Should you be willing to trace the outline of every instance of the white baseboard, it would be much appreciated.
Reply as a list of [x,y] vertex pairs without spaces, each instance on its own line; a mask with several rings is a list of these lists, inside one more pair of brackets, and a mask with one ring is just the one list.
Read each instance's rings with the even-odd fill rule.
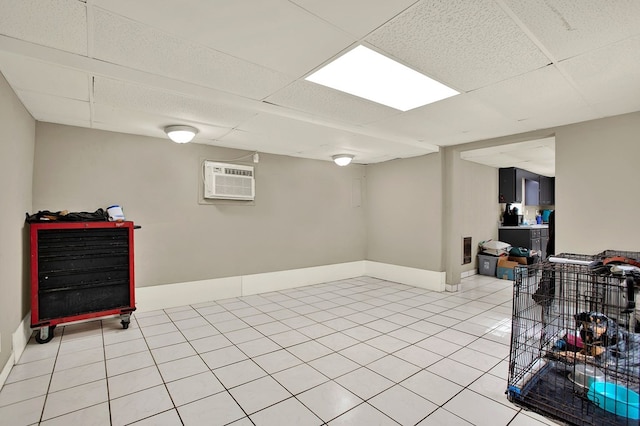
[[461,273],[461,278],[467,278],[469,277],[477,274],[477,269],[472,269],[474,270],[471,270],[464,272]]
[[456,292],[460,290],[461,286],[461,284],[446,284],[445,289],[446,292]]
[[[136,304],[137,312],[144,312],[229,298],[281,290],[357,277],[364,275],[435,291],[445,291],[445,273],[370,261],[351,262],[291,270],[224,278],[195,281],[136,288]],[[12,354],[0,373],[0,388],[4,384],[13,366],[21,356],[32,333],[29,313],[23,320],[12,336]]]
[[10,356],[3,368],[0,372],[0,389],[2,388],[8,377],[11,370],[15,363],[14,353],[12,351],[10,355]]
[[250,275],[196,281],[136,288],[136,312],[144,312],[229,298],[281,290],[364,275],[364,265],[362,261],[346,263]]
[[368,261],[351,262],[290,270],[216,279],[205,280],[136,288],[136,312],[144,312],[223,299],[257,294],[358,277],[364,275],[436,291],[445,291],[445,272],[438,272]]
[[12,350],[9,358],[0,372],[0,389],[4,384],[12,368],[22,355],[32,333],[30,326],[30,317],[31,313],[29,312],[22,321],[14,333],[12,333]]
[[401,266],[370,261],[365,261],[365,274],[373,277],[404,284],[439,292],[445,291],[446,273],[415,268]]
[[222,278],[153,286],[136,288],[136,312],[144,312],[217,300],[241,296],[242,294],[242,277],[230,277],[228,278]]
[[313,267],[259,274],[249,275],[242,277],[242,295],[249,295],[287,289],[362,276],[365,274],[364,265],[363,261],[352,262]]
[[30,327],[31,321],[31,312],[29,312],[23,319],[19,326],[16,330],[12,335],[12,342],[15,361],[19,361],[22,354],[34,330]]

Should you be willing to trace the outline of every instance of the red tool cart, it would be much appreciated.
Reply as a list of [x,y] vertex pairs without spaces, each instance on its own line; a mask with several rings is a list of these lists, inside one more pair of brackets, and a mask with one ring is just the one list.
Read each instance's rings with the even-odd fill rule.
[[119,222],[56,222],[30,223],[31,263],[31,328],[40,328],[35,340],[39,343],[46,343],[52,339],[55,326],[62,323],[120,314],[122,327],[128,328],[131,314],[135,309],[134,252],[133,230],[137,227],[131,221]]

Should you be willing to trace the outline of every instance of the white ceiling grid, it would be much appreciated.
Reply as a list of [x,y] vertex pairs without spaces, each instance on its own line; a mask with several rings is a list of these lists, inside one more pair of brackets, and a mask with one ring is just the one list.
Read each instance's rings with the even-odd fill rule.
[[370,43],[428,75],[458,90],[471,91],[545,66],[549,61],[535,45],[503,11],[496,3],[487,1],[439,0],[421,2],[384,26],[367,38]]
[[[441,147],[503,136],[640,110],[640,3],[636,0],[548,0],[542,1],[500,0],[203,0],[85,0],[0,0],[0,70],[32,115],[38,120],[163,138],[163,127],[172,124],[191,124],[201,130],[194,142],[329,161],[332,154],[344,152],[354,154],[356,163],[371,163],[432,153]],[[305,81],[305,76],[361,43],[460,90],[462,94],[405,113]],[[553,149],[519,146],[519,152],[492,152],[490,161],[537,162],[543,171],[553,159]]]
[[2,0],[0,18],[0,33],[16,38],[70,52],[82,55],[87,55],[87,21],[85,4],[76,0]]
[[96,76],[94,88],[94,103],[99,104],[104,104],[120,108],[126,108],[177,119],[229,128],[235,127],[255,114],[254,112],[232,106],[218,104],[197,98],[193,98],[169,92]]
[[[469,95],[479,101],[494,108],[509,119],[519,121],[525,121],[533,117],[553,118],[546,115],[554,115],[556,109],[573,108],[577,106],[587,107],[588,105],[581,95],[572,85],[568,84],[556,66],[550,65],[516,77],[473,91]],[[513,102],[516,98],[520,102]],[[596,116],[595,111],[592,117]]]
[[368,0],[332,1],[320,0],[291,0],[291,2],[296,4],[313,14],[323,19],[359,39],[364,37],[368,34],[384,24],[392,17],[399,14],[412,5],[418,2],[418,0],[393,0],[395,1]]
[[3,69],[5,77],[12,82],[13,89],[19,91],[28,91],[84,101],[89,101],[90,83],[90,77],[88,73],[70,68],[67,68],[22,56],[0,52],[0,63],[12,62],[14,66]]
[[95,13],[94,55],[97,59],[112,63],[122,64],[128,67],[185,81],[256,99],[261,99],[293,80],[276,72],[254,64],[246,62],[196,43],[186,42],[179,38],[156,29],[99,9]]
[[633,0],[615,0],[611,1],[591,0],[548,0],[540,1],[500,0],[525,24],[552,55],[555,61],[562,61],[618,42],[634,35],[638,34],[638,21],[640,14],[640,2]]
[[546,176],[555,176],[555,137],[546,138],[498,146],[465,151],[461,153],[461,158],[466,160],[496,167],[518,167],[539,174]]
[[266,98],[265,101],[296,110],[302,111],[335,120],[361,125],[381,120],[402,113],[397,110],[377,103],[361,99],[343,92],[335,90],[328,90],[324,86],[304,81],[297,81]]

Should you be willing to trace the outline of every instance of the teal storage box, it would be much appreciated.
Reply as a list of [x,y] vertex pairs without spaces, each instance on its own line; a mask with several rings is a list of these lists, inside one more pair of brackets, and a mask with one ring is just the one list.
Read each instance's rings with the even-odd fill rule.
[[495,256],[488,255],[478,254],[478,273],[481,275],[485,275],[495,277],[496,273],[497,262],[499,258]]
[[588,398],[602,409],[620,416],[636,420],[640,419],[640,395],[637,393],[623,386],[608,382],[594,382],[591,385],[587,394]]

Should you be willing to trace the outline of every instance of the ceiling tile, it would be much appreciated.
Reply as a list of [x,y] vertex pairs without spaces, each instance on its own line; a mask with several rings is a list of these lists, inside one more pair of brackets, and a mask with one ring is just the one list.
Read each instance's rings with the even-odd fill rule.
[[298,150],[310,148],[316,146],[315,141],[310,141],[304,138],[298,140],[293,144],[291,140],[280,137],[274,137],[266,133],[259,133],[242,129],[233,129],[232,131],[217,140],[217,145],[224,147],[242,149],[248,149],[282,155],[294,155]]
[[262,99],[293,80],[282,74],[213,50],[198,44],[188,42],[171,35],[100,9],[95,9],[95,33],[93,43],[95,57],[105,61],[122,64],[128,67],[185,81],[256,99]]
[[388,148],[383,150],[377,149],[372,149],[367,151],[361,150],[355,150],[338,146],[328,145],[293,154],[293,156],[299,156],[305,158],[312,158],[324,161],[332,161],[332,156],[339,153],[351,154],[355,155],[353,162],[359,164],[368,164],[400,158],[405,158],[426,155],[432,153],[412,147],[400,148],[394,145],[394,154],[387,154]]
[[241,135],[234,132],[222,139],[227,140],[234,138],[245,138],[254,137],[259,138],[262,151],[272,147],[277,149],[282,153],[289,155],[298,154],[315,149],[319,146],[336,147],[335,153],[343,152],[352,153],[357,153],[360,158],[363,154],[379,156],[385,154],[390,150],[399,150],[403,152],[426,153],[434,152],[429,145],[423,148],[417,145],[411,145],[389,140],[351,132],[346,130],[334,129],[314,124],[266,114],[260,114],[242,125],[237,129],[242,131]]
[[[129,109],[126,106],[116,107],[104,104],[95,104],[93,108],[93,127],[104,130],[116,131],[161,138],[167,138],[163,129],[168,125],[176,124],[175,119],[171,116]],[[208,124],[188,122],[198,128],[199,132],[194,140],[194,143],[208,143],[227,134],[231,130],[227,128],[218,127]]]
[[468,91],[501,81],[547,65],[550,61],[505,13],[496,3],[483,1],[461,1],[439,0],[420,2],[367,37],[366,41],[433,78],[459,90]]
[[[429,154],[433,151],[415,149],[415,148],[403,146],[399,148],[395,145],[391,146],[372,148],[370,140],[351,141],[347,144],[319,144],[314,142],[310,143],[303,142],[297,146],[298,151],[291,151],[291,144],[279,139],[275,139],[267,135],[258,135],[236,129],[215,142],[217,146],[240,149],[254,150],[295,157],[315,159],[325,161],[332,161],[331,156],[340,153],[351,153],[355,155],[353,162],[359,164],[367,164],[399,158]],[[395,153],[389,155],[390,150]]]
[[88,128],[90,121],[90,107],[88,101],[83,101],[45,94],[37,92],[33,92],[22,90],[17,90],[16,93],[21,101],[36,120],[48,122],[59,122],[63,119],[66,120],[64,124],[68,124],[69,120],[86,123]]
[[640,37],[636,37],[615,44],[606,48],[600,49],[560,62],[558,66],[571,78],[587,101],[592,104],[615,100],[619,98],[626,99],[630,94],[640,99],[640,88],[638,84],[640,72]]
[[441,145],[447,145],[472,141],[492,137],[497,137],[520,132],[527,130],[524,125],[505,116],[491,107],[482,103],[469,95],[460,95],[431,104],[366,126],[372,129],[385,129],[415,140]]
[[[165,138],[163,126],[182,122],[199,127],[198,143],[330,161],[331,153],[352,152],[359,163],[370,163],[434,152],[434,145],[446,146],[511,135],[640,110],[640,3],[636,0],[549,0],[534,2],[515,0],[408,0],[386,1],[354,0],[192,0],[161,2],[150,0],[0,0],[0,69],[29,111],[39,120]],[[360,42],[465,92],[461,95],[404,113],[300,80],[296,81]],[[512,153],[494,154],[484,161],[506,160],[515,165],[550,167],[543,148],[527,147]]]
[[513,152],[526,152],[539,149],[544,149],[551,153],[555,153],[555,137],[548,137],[550,138],[539,139],[507,144],[468,150],[461,152],[461,158],[465,159],[486,158],[502,154],[509,154]]
[[38,92],[73,99],[88,101],[89,97],[90,78],[87,73],[20,56],[0,52],[0,61],[3,65],[2,72],[14,89],[27,90],[33,92]]
[[94,87],[94,102],[133,111],[140,111],[170,117],[176,121],[183,120],[191,122],[209,123],[209,125],[232,128],[254,115],[253,111],[231,107],[210,102],[125,82],[100,77],[96,77]]
[[505,116],[515,120],[523,120],[550,115],[555,116],[561,116],[570,109],[583,108],[587,105],[583,97],[560,72],[555,66],[549,66],[470,92],[469,96],[494,108]]
[[0,33],[12,37],[70,52],[87,55],[87,24],[85,3],[75,0],[2,0],[0,18]]
[[502,0],[516,15],[553,56],[556,61],[566,59],[613,43],[640,34],[640,2],[633,0],[602,1],[598,0],[554,0],[536,1]]
[[290,152],[298,152],[318,143],[323,144],[330,144],[338,142],[338,138],[346,139],[354,134],[329,128],[327,127],[284,117],[281,117],[263,113],[255,116],[238,127],[239,130],[269,137],[274,143],[283,143],[279,141],[289,141],[290,145]]
[[411,5],[417,2],[417,0],[401,0],[387,1],[353,0],[348,1],[340,0],[292,0],[292,2],[297,4],[312,13],[353,35],[359,38],[363,37],[383,24],[391,17],[395,16]]
[[464,151],[459,155],[462,159],[493,167],[517,167],[546,176],[555,176],[555,137],[548,138],[540,139]]
[[466,161],[471,161],[476,163],[498,168],[505,167],[515,167],[529,171],[533,173],[539,174],[550,177],[555,175],[554,165],[548,166],[535,161],[527,160],[523,160],[508,154],[498,154],[488,159],[480,158],[469,159]]
[[534,117],[521,122],[520,123],[528,129],[526,130],[547,129],[570,124],[601,118],[595,107],[589,105],[579,108],[572,108],[565,111],[560,115],[555,115],[549,114],[542,116]]
[[265,99],[268,102],[316,115],[354,124],[363,124],[398,114],[397,110],[335,90],[313,83],[302,80],[295,82]]
[[630,111],[640,111],[640,97],[636,91],[630,91],[627,95],[605,102],[599,102],[593,105],[593,109],[598,112],[597,117],[606,117],[624,114],[628,113]]
[[525,161],[530,160],[534,160],[538,161],[548,159],[550,155],[552,158],[555,154],[555,149],[551,149],[546,147],[540,147],[536,148],[530,149],[525,149],[518,151],[511,151],[511,155],[520,160]]
[[177,2],[166,2],[159,8],[154,0],[122,1],[111,1],[103,0],[96,3],[100,6],[118,13],[125,13],[134,20],[155,27],[179,37],[232,55],[237,58],[297,77],[309,72],[322,61],[352,44],[356,39],[287,0],[250,0],[236,1],[232,0],[220,1],[193,0]]

